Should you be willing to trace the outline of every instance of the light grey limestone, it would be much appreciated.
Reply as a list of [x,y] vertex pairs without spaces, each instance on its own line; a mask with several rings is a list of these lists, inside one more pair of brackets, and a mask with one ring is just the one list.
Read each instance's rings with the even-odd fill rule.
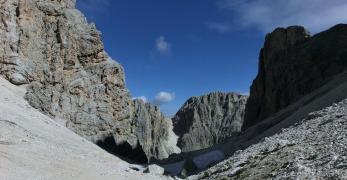
[[[108,56],[104,49],[100,33],[93,23],[89,23],[81,12],[75,9],[75,0],[0,0],[0,73],[11,82],[16,85],[29,84],[25,98],[34,107],[54,118],[65,120],[66,126],[94,143],[112,135],[118,145],[126,142],[135,148],[140,140],[141,146],[147,146],[146,142],[141,142],[143,132],[159,130],[145,129],[141,131],[135,131],[132,102],[130,94],[125,85],[124,71],[122,66]],[[161,148],[168,143],[165,139],[162,146],[160,140],[153,140],[157,143],[145,148],[160,149],[157,153],[148,153],[149,158],[165,157],[174,151],[170,149]],[[142,121],[150,121],[150,119],[142,119]],[[165,123],[162,127],[167,127]]]
[[222,142],[226,139],[240,133],[243,122],[244,111],[247,100],[247,96],[240,95],[235,93],[224,93],[218,92],[216,93],[212,93],[198,97],[193,97],[188,100],[176,114],[173,119],[174,125],[174,132],[179,136],[178,145],[182,150],[183,152],[187,152],[207,148]]
[[163,159],[168,158],[170,154],[178,154],[182,151],[176,146],[178,138],[173,131],[173,127],[171,119],[165,117],[158,107],[153,105],[149,103],[146,103],[141,100],[134,100],[133,102],[134,114],[133,118],[134,134],[138,137],[140,145],[143,147],[143,150],[148,157],[155,157],[159,159]]
[[164,168],[161,167],[157,165],[153,164],[151,165],[150,165],[146,168],[145,172],[148,173],[150,173],[156,175],[163,175],[164,173]]

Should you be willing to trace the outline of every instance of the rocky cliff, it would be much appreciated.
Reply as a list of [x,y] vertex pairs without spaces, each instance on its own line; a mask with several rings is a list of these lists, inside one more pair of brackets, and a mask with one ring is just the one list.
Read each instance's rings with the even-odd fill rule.
[[173,118],[174,126],[174,132],[179,136],[178,145],[182,150],[183,152],[187,152],[207,148],[221,142],[227,138],[232,136],[240,132],[242,128],[245,105],[247,100],[247,96],[231,93],[212,93],[203,96],[190,98],[182,107]]
[[147,156],[148,157],[157,157],[158,159],[162,159],[166,158],[171,154],[178,154],[182,151],[176,146],[178,138],[173,131],[173,127],[171,119],[166,118],[157,106],[155,106],[149,103],[146,103],[141,100],[134,100],[133,103],[134,110],[133,123],[135,127],[135,134],[138,138],[139,142]]
[[[122,66],[110,58],[104,50],[100,34],[96,29],[94,24],[89,24],[81,12],[75,9],[75,0],[0,0],[0,73],[11,82],[17,85],[28,84],[26,98],[32,106],[57,119],[65,121],[66,126],[78,134],[96,143],[112,137],[117,145],[127,142],[133,149],[141,145],[146,146],[136,129],[134,125],[132,100],[125,85],[124,72]],[[155,154],[154,158],[165,157],[172,151],[168,150],[163,155],[161,150]],[[156,144],[150,144],[151,147],[141,147],[151,149],[160,148],[155,146],[161,143],[159,139]],[[145,129],[144,131],[152,131],[152,129]],[[165,123],[162,127],[166,127]],[[164,139],[163,143],[167,143]]]
[[345,70],[347,66],[346,56],[347,58],[347,25],[340,24],[324,32],[318,34],[311,37],[307,31],[302,27],[296,26],[285,28],[279,28],[266,36],[265,42],[259,57],[259,72],[251,87],[250,96],[246,108],[244,127],[245,129],[256,124],[298,100],[305,95],[320,87],[326,83],[335,75]]

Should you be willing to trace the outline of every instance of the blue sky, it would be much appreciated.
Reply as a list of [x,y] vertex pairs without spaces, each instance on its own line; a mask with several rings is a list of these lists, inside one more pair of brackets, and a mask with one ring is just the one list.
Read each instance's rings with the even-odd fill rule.
[[214,91],[248,93],[252,81],[257,74],[258,64],[258,55],[263,43],[265,34],[271,31],[276,27],[300,24],[305,26],[313,33],[321,31],[335,24],[347,22],[347,0],[305,0],[249,0],[145,0],[77,0],[77,6],[86,16],[89,22],[94,22],[98,29],[102,32],[105,48],[109,55],[123,65],[126,73],[127,86],[130,90],[133,97],[140,97],[159,105],[164,113],[170,116],[174,114],[187,99],[192,96],[197,96]]

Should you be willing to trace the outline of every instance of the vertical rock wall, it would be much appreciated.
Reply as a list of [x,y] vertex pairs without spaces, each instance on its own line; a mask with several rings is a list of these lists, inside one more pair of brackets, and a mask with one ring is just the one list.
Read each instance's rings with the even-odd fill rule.
[[311,37],[307,31],[302,27],[298,26],[294,26],[286,28],[279,28],[266,36],[265,42],[259,57],[259,72],[251,87],[250,96],[246,107],[245,122],[244,127],[245,129],[256,124],[298,100],[305,95],[320,87],[330,80],[334,76],[346,70],[347,64],[347,44],[347,25],[340,24],[326,31]]

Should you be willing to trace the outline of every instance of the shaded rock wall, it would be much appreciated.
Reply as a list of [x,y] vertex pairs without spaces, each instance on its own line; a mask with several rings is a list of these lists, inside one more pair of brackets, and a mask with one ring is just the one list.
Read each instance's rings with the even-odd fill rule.
[[243,128],[247,128],[258,123],[294,102],[295,102],[305,95],[320,87],[330,80],[335,75],[346,69],[347,65],[346,56],[347,58],[347,25],[340,24],[326,31],[311,37],[303,27],[295,26],[284,28],[279,28],[266,36],[265,42],[259,57],[259,72],[251,87],[250,96],[246,108],[245,120]]

